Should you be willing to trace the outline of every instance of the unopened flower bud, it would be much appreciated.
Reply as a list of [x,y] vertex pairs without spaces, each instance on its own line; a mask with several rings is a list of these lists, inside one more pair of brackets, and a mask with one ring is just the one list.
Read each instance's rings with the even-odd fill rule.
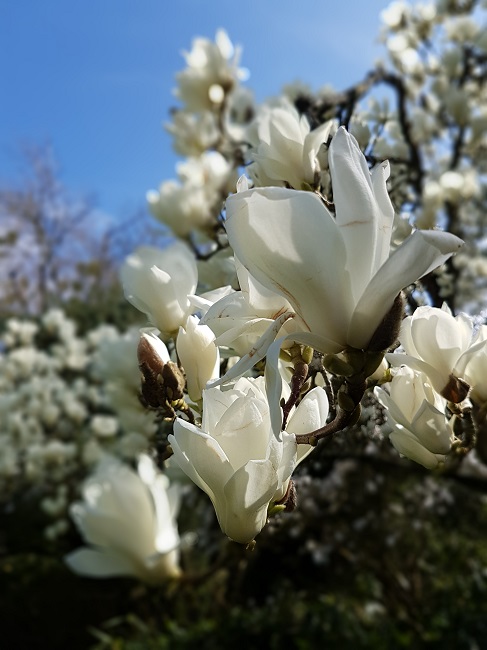
[[155,408],[163,406],[168,402],[172,402],[183,398],[183,392],[185,385],[184,371],[178,367],[176,363],[171,361],[165,344],[152,332],[143,332],[138,347],[137,352],[142,378],[141,393],[148,406]]
[[164,391],[169,401],[175,401],[183,398],[184,394],[185,381],[184,372],[176,363],[170,361],[164,365],[162,372],[162,376],[164,388]]
[[140,369],[144,374],[144,368],[148,368],[156,376],[161,373],[164,365],[169,359],[169,354],[166,345],[154,334],[150,332],[143,332],[140,339],[137,350],[137,355]]

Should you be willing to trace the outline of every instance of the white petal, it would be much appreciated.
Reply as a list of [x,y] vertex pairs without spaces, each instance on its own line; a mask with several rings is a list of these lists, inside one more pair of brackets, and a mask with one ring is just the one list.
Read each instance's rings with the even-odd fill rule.
[[267,460],[250,461],[238,470],[225,487],[225,495],[227,506],[224,521],[219,520],[223,530],[232,540],[245,544],[253,540],[265,525],[267,518],[267,507],[277,488],[277,476],[272,464]]
[[135,565],[129,558],[111,551],[103,549],[98,550],[82,547],[67,555],[64,559],[66,563],[72,571],[81,575],[100,578],[101,577],[125,576],[136,575],[141,576],[137,570]]
[[439,371],[434,367],[420,359],[408,355],[397,353],[389,353],[384,356],[392,366],[398,367],[402,365],[405,365],[412,369],[425,374],[430,381],[434,389],[440,394],[446,386],[449,378],[446,374]]
[[434,454],[444,454],[448,453],[451,447],[452,438],[451,431],[445,414],[439,411],[425,400],[416,414],[411,425],[411,428],[423,446]]
[[[358,301],[368,283],[388,255],[394,213],[391,202],[386,203],[387,192],[385,186],[384,168],[380,167],[375,171],[374,180],[381,198],[380,205],[377,200],[371,174],[364,156],[355,139],[341,126],[333,139],[329,151],[329,160],[333,191],[333,198],[336,208],[336,220],[345,243],[347,259],[347,269],[351,278],[354,302]],[[387,211],[383,212],[381,207],[386,207]]]
[[[201,484],[206,484],[215,495],[220,492],[233,473],[233,469],[226,456],[217,441],[193,425],[178,418],[174,424],[174,435],[167,437],[171,444],[176,441],[177,445],[192,465],[199,480],[195,482],[203,488]],[[179,463],[180,456],[176,454],[176,447],[174,447],[176,459]],[[181,466],[182,471],[187,471],[187,466]]]
[[269,412],[267,401],[256,398],[251,393],[237,399],[221,418],[213,433],[215,439],[219,443],[235,471],[251,459],[264,459],[267,451],[270,425]]
[[407,286],[413,283],[438,266],[444,263],[450,256],[461,248],[463,241],[457,237],[449,233],[437,231],[417,231],[413,233],[389,258],[372,279],[358,303],[352,318],[348,334],[348,342],[351,346],[364,349],[383,318],[390,310],[398,293]]
[[394,447],[403,455],[428,469],[435,469],[439,464],[445,460],[444,455],[434,454],[421,445],[417,438],[409,431],[396,428],[390,435],[390,439]]
[[[306,394],[290,418],[285,431],[295,434],[305,434],[317,430],[325,425],[329,414],[329,401],[325,390],[320,387],[316,387]],[[297,464],[304,460],[314,448],[312,445],[297,445]]]
[[208,386],[212,387],[216,387],[240,376],[253,367],[257,363],[265,357],[268,349],[278,333],[282,326],[286,321],[294,316],[294,314],[286,312],[271,323],[266,331],[257,342],[250,352],[240,359],[221,379],[208,382]]
[[227,201],[227,216],[226,227],[231,245],[240,261],[261,284],[286,298],[306,324],[308,330],[325,336],[340,343],[344,340],[345,328],[353,310],[349,277],[345,270],[346,252],[344,244],[334,219],[317,196],[309,192],[302,192],[273,187],[269,187],[231,196]]

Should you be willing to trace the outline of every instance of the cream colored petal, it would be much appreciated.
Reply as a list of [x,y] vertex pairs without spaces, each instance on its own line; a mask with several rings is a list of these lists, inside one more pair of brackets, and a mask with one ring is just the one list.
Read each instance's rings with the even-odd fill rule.
[[396,297],[403,288],[413,283],[438,266],[442,264],[463,246],[463,241],[449,233],[437,231],[418,231],[413,233],[400,247],[396,249],[372,279],[366,288],[355,309],[348,332],[348,344],[356,348],[365,348],[383,318],[390,310]]
[[396,428],[389,436],[392,443],[398,452],[428,469],[434,469],[438,467],[440,463],[445,462],[445,456],[440,454],[434,454],[421,445],[417,438],[407,430]]
[[262,460],[258,461],[250,461],[236,472],[225,486],[226,511],[224,520],[220,519],[221,530],[233,540],[243,544],[250,543],[261,530],[267,522],[267,507],[275,492],[278,484],[275,470],[269,460]]
[[65,556],[64,560],[71,570],[80,575],[97,578],[107,578],[117,576],[141,576],[134,563],[128,558],[109,550],[101,549],[80,548]]
[[[368,283],[384,261],[384,249],[388,253],[394,214],[391,202],[385,203],[387,192],[385,188],[386,175],[383,167],[378,168],[373,176],[380,199],[379,204],[366,160],[354,137],[347,132],[344,127],[340,127],[333,139],[329,151],[329,160],[333,191],[333,198],[336,208],[336,220],[345,244],[347,259],[346,267],[351,277],[354,302],[358,302]],[[388,208],[385,213],[381,208]]]
[[227,201],[227,216],[226,227],[231,245],[240,261],[261,284],[286,298],[303,320],[307,330],[340,343],[346,334],[345,330],[353,309],[349,276],[345,271],[346,255],[345,246],[334,219],[317,196],[309,192],[301,192],[272,187],[252,190],[231,196]]
[[[195,483],[205,491],[205,485],[210,491],[210,497],[213,493],[217,499],[225,484],[233,474],[233,469],[224,452],[216,440],[193,425],[179,418],[174,422],[174,434],[168,437],[170,444],[177,443],[173,447],[175,458],[181,467]],[[189,462],[182,462],[181,453]]]

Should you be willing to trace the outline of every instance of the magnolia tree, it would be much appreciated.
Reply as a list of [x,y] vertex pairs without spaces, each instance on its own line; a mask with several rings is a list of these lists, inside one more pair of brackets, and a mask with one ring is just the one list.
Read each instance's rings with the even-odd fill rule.
[[[354,648],[363,631],[352,634],[360,618],[369,632],[376,618],[412,622],[416,641],[441,628],[445,587],[465,602],[485,602],[485,564],[457,513],[461,510],[482,530],[487,482],[487,268],[485,248],[487,117],[487,33],[484,1],[438,0],[423,5],[393,2],[382,14],[386,59],[349,90],[313,89],[297,82],[259,106],[253,99],[239,55],[225,32],[194,40],[174,90],[178,103],[167,126],[178,154],[177,176],[146,195],[152,216],[170,235],[169,245],[137,247],[121,266],[121,283],[143,326],[125,331],[106,324],[79,334],[73,321],[57,308],[34,319],[9,318],[0,340],[0,516],[33,504],[27,519],[46,542],[74,573],[91,577],[129,576],[145,584],[129,592],[140,630],[158,620],[180,641],[185,623],[226,642],[235,616],[239,635],[265,620],[275,630],[319,624],[319,641],[338,615]],[[330,574],[329,593],[346,583],[329,617],[320,597]],[[399,633],[366,647],[397,647],[406,643]],[[456,640],[471,623],[460,609]],[[435,575],[438,547],[448,557]],[[364,595],[359,607],[348,597],[355,590]],[[102,635],[102,648],[116,642]],[[269,597],[270,607],[254,607]]]
[[151,210],[173,233],[176,241],[165,249],[140,248],[127,258],[120,274],[127,299],[145,315],[153,331],[142,335],[138,350],[144,401],[171,424],[167,453],[186,475],[211,498],[222,532],[237,542],[251,546],[272,515],[295,508],[296,498],[292,474],[324,438],[339,435],[364,418],[361,404],[373,402],[388,416],[382,428],[399,454],[430,469],[456,473],[469,456],[485,459],[487,384],[487,326],[483,324],[487,267],[483,250],[485,191],[487,32],[483,25],[485,3],[437,1],[423,6],[394,1],[382,15],[388,60],[344,93],[289,85],[281,96],[256,106],[246,86],[238,55],[225,32],[219,31],[214,42],[199,37],[185,55],[187,67],[177,75],[176,97],[181,101],[167,128],[173,136],[175,150],[187,159],[177,165],[178,180],[165,181],[147,196]]
[[[36,329],[11,321],[3,362],[6,370],[0,407],[8,422],[2,479],[7,487],[50,474],[53,487],[40,506],[62,516],[51,537],[63,533],[67,508],[87,545],[70,552],[65,559],[73,571],[90,576],[132,575],[152,585],[181,576],[178,553],[190,537],[178,535],[177,520],[181,496],[192,482],[209,496],[223,534],[249,549],[269,522],[293,517],[304,480],[296,490],[294,471],[303,475],[327,440],[339,440],[353,430],[370,458],[384,453],[383,439],[388,439],[388,453],[448,476],[487,476],[487,328],[483,303],[487,294],[487,267],[484,252],[487,38],[484,2],[439,0],[417,6],[395,1],[383,13],[383,39],[389,58],[345,92],[294,84],[260,106],[254,102],[236,50],[223,30],[212,41],[198,37],[185,55],[186,67],[176,76],[178,104],[167,127],[183,160],[177,165],[177,177],[147,194],[151,214],[171,231],[172,241],[166,248],[140,247],[125,260],[120,275],[126,297],[146,318],[145,326],[137,336],[102,330],[80,340],[58,324],[61,339],[46,358],[35,350]],[[26,433],[11,411],[20,389],[31,406],[32,424]],[[74,390],[69,378],[88,369],[105,382],[103,399],[80,377]],[[71,431],[77,417],[81,433],[73,443]],[[195,530],[204,540],[206,519]],[[50,314],[43,327],[62,317]]]

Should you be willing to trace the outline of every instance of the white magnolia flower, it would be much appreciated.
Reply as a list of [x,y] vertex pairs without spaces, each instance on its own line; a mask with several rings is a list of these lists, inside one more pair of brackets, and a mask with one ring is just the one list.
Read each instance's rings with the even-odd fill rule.
[[379,14],[382,21],[389,29],[398,29],[406,18],[411,14],[411,7],[408,3],[398,0],[393,2]]
[[198,156],[215,145],[220,134],[218,129],[216,117],[214,114],[208,111],[202,113],[196,114],[183,110],[176,110],[172,116],[172,123],[165,125],[166,130],[173,135],[173,147],[176,153],[185,156]]
[[445,415],[446,400],[433,389],[426,376],[407,367],[400,367],[389,386],[389,394],[382,388],[375,388],[375,393],[380,402],[388,409],[388,421],[392,428],[390,439],[394,447],[403,455],[427,468],[432,469],[444,462],[454,439],[451,427]]
[[151,190],[147,194],[149,208],[154,216],[160,221],[170,227],[175,234],[182,238],[187,237],[192,230],[205,230],[215,225],[215,217],[220,210],[223,199],[235,185],[237,178],[236,172],[223,155],[216,151],[208,151],[197,157],[187,159],[177,164],[178,180],[169,180],[162,183],[158,191]]
[[463,244],[460,239],[448,233],[436,231],[416,231],[390,254],[390,245],[394,211],[386,190],[389,167],[388,163],[380,164],[370,173],[365,159],[354,138],[341,127],[330,145],[329,158],[336,215],[332,214],[315,194],[274,187],[252,189],[235,194],[228,199],[226,227],[230,243],[240,261],[263,286],[285,297],[293,307],[300,331],[294,338],[323,352],[337,353],[347,347],[366,348],[384,317],[388,314],[402,288],[412,283],[448,259]]
[[83,502],[72,504],[71,515],[84,538],[93,547],[81,547],[65,557],[65,561],[72,570],[82,575],[93,577],[134,576],[147,583],[154,584],[180,575],[178,560],[179,537],[176,525],[176,518],[179,507],[180,489],[178,485],[170,485],[167,477],[157,472],[149,456],[141,456],[138,466],[138,473],[114,458],[104,457],[96,471],[86,482],[83,488]]
[[[254,279],[241,263],[235,258],[235,265],[241,290],[230,292],[212,304],[202,318],[202,322],[208,325],[216,335],[216,344],[230,347],[239,355],[247,354],[275,319],[286,312],[292,311],[292,307],[286,299],[274,291],[268,289]],[[286,334],[295,331],[292,327],[292,321],[288,321],[284,326]]]
[[471,319],[465,314],[460,314],[454,318],[446,304],[440,309],[428,306],[423,306],[416,309],[412,316],[408,316],[402,321],[399,339],[406,354],[388,354],[387,359],[393,365],[397,366],[405,364],[412,368],[425,373],[436,391],[443,394],[450,381],[450,375],[462,378],[459,369],[461,365],[461,357],[468,349],[472,340],[473,326]]
[[215,344],[215,336],[209,327],[200,323],[197,317],[189,315],[184,327],[180,327],[176,342],[177,353],[186,374],[188,394],[193,402],[198,402],[202,397],[202,392],[208,381],[219,377],[220,365],[220,357],[218,348]]
[[255,148],[250,155],[253,162],[247,169],[256,186],[276,185],[281,186],[288,185],[299,190],[315,186],[316,175],[320,170],[318,155],[322,144],[326,142],[335,126],[334,121],[329,121],[312,131],[306,116],[300,116],[294,106],[285,100],[280,107],[263,107],[255,123],[249,130],[250,141],[255,140]]
[[218,30],[214,43],[204,38],[195,38],[192,44],[192,50],[188,53],[183,53],[188,67],[176,75],[178,86],[174,93],[185,103],[187,110],[196,112],[208,110],[220,105],[229,91],[233,89],[239,79],[243,79],[247,76],[245,70],[238,68],[240,53],[239,48],[234,48],[228,36],[224,30]]
[[147,315],[151,323],[159,329],[164,337],[174,336],[181,325],[184,325],[190,312],[190,303],[187,296],[194,293],[197,285],[197,268],[194,255],[188,247],[181,242],[176,242],[162,250],[151,247],[140,247],[133,254],[126,258],[121,270],[121,278],[126,298],[138,309]]
[[232,389],[223,391],[218,388],[203,390],[203,419],[201,429],[181,419],[175,420],[174,435],[169,436],[175,460],[196,485],[208,494],[214,506],[222,531],[233,540],[245,544],[253,540],[266,524],[269,505],[285,497],[293,469],[312,449],[306,445],[296,445],[294,434],[309,432],[324,425],[328,414],[328,401],[324,389],[317,388],[307,394],[290,418],[287,428],[279,441],[271,429],[269,406],[265,392],[263,378],[254,379],[240,378]]

